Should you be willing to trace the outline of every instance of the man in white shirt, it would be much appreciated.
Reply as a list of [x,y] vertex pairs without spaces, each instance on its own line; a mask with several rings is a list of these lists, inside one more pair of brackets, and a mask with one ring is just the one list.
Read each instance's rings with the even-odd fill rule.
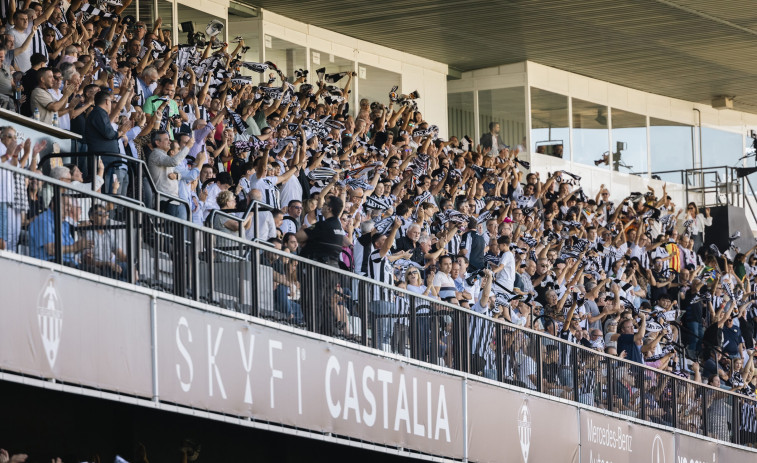
[[457,290],[454,280],[451,276],[450,273],[452,269],[452,258],[448,255],[444,255],[439,258],[440,266],[440,270],[435,274],[433,283],[439,296],[442,300],[456,304],[463,300],[463,293]]
[[[266,241],[270,238],[277,236],[277,228],[272,213],[261,208],[259,211],[259,217],[256,218],[257,224],[257,238],[255,235],[255,226],[250,227],[247,233],[247,239],[253,240],[256,238],[262,241]],[[262,192],[258,189],[254,188],[249,192],[252,199],[257,201],[262,202]]]
[[[153,149],[148,158],[148,168],[158,191],[175,197],[179,197],[179,179],[180,175],[175,168],[181,164],[189,151],[194,144],[194,139],[190,137],[188,143],[174,155],[168,155],[171,144],[167,131],[160,130],[152,133],[151,144]],[[185,208],[180,205],[172,203],[168,201],[162,201],[161,207],[161,211],[165,213],[181,219],[188,220],[187,212]]]
[[32,54],[32,48],[30,44],[26,44],[26,49],[22,46],[26,41],[29,35],[36,32],[36,28],[29,28],[29,17],[25,11],[17,10],[13,16],[13,21],[14,27],[8,31],[14,38],[14,42],[18,48],[14,50],[15,59],[15,63],[21,72],[27,72],[31,67],[30,59]]

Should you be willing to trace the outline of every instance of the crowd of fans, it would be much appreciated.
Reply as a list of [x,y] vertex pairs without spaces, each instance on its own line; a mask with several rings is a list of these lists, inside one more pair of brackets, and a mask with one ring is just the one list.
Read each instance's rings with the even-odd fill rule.
[[[178,218],[272,244],[276,248],[520,326],[540,330],[573,343],[754,397],[757,389],[754,342],[757,307],[755,303],[756,251],[705,246],[705,229],[713,224],[709,209],[674,204],[663,187],[612,199],[607,188],[585,193],[579,176],[562,170],[541,178],[524,160],[526,147],[505,145],[495,122],[477,144],[468,137],[443,139],[417,108],[418,93],[400,94],[389,88],[386,103],[361,100],[358,109],[348,105],[352,74],[296,71],[290,80],[273,63],[244,62],[245,45],[221,43],[211,23],[208,37],[191,33],[187,44],[172,44],[159,19],[151,26],[121,14],[130,1],[117,6],[11,0],[3,17],[5,27],[0,74],[0,101],[4,107],[82,135],[81,152],[121,154],[99,157],[97,172],[88,173],[85,165],[54,165],[44,174],[75,184],[95,175],[94,190],[109,194],[135,197],[138,191],[128,158],[144,162],[162,198],[154,207]],[[55,251],[49,193],[36,181],[0,171],[0,246],[14,251],[24,239],[32,256],[49,260]],[[99,227],[115,216],[107,206],[64,197],[63,262],[119,278],[125,274],[128,257],[111,234]],[[402,354],[408,342],[407,297],[377,287],[369,297],[378,345]],[[272,261],[277,308],[299,323],[314,286],[333,288],[339,281],[317,281],[294,261]],[[492,377],[496,348],[491,323],[471,323],[469,337],[474,371]],[[1,161],[38,171],[38,155],[46,144],[18,143],[13,127],[4,127],[0,147]],[[342,334],[353,336],[349,310],[350,287],[316,302]],[[572,377],[559,368],[542,379],[547,388],[558,391],[574,386]],[[455,368],[448,333],[448,323],[442,323],[438,358]],[[520,368],[505,373],[533,385],[532,358],[520,357]],[[544,362],[566,366],[565,354],[556,347],[544,350]],[[254,216],[241,213],[253,200],[268,207]],[[90,226],[83,234],[72,229],[82,221]],[[139,200],[153,202],[144,189]]]

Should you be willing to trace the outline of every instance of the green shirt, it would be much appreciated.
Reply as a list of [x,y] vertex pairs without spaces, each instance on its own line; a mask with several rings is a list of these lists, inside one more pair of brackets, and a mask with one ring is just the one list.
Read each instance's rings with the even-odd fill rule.
[[[149,115],[152,115],[164,102],[160,100],[161,96],[153,95],[146,100],[142,107],[144,112]],[[163,116],[171,117],[179,114],[179,110],[178,105],[175,100],[171,99],[168,106],[168,114]]]
[[[167,107],[164,111],[163,117],[161,123],[161,128],[165,128],[167,131],[171,140],[174,140],[173,130],[170,119],[172,116],[179,115],[179,107],[175,100],[171,99]],[[162,97],[157,95],[153,95],[146,100],[142,107],[145,114],[151,115],[163,104]]]

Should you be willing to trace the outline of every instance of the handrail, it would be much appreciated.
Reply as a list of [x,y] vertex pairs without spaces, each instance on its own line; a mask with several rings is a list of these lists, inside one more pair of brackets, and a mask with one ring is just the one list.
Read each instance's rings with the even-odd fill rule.
[[213,225],[215,216],[218,215],[225,217],[238,223],[239,227],[238,231],[239,233],[239,237],[244,238],[244,229],[242,226],[244,219],[233,215],[233,214],[220,209],[212,209],[205,221],[208,225],[207,226],[214,229]]
[[[484,319],[493,323],[508,326],[532,334],[543,336],[547,336],[552,339],[562,341],[562,339],[544,332],[512,324],[501,320],[488,317],[466,308],[458,306],[395,286],[389,285],[359,274],[350,272],[282,251],[264,244],[239,238],[239,237],[206,227],[202,227],[191,223],[185,224],[181,224],[216,236],[251,246],[260,251],[264,251],[324,270],[333,272],[349,278],[367,283],[415,298],[436,306],[440,306],[453,311]],[[175,217],[146,208],[129,204],[119,199],[83,189],[66,183],[5,164],[0,164],[0,169],[8,169],[34,178],[88,195],[107,202],[113,202],[143,213],[155,216],[168,221],[179,221]],[[656,369],[590,349],[578,344],[569,344],[589,352],[659,373],[681,380],[689,382],[698,386],[702,384]],[[720,391],[721,389],[711,388]]]
[[258,222],[258,218],[260,210],[269,211],[275,210],[275,208],[256,200],[254,200],[249,203],[245,209],[234,211],[243,213],[241,217],[238,217],[218,209],[212,209],[205,221],[206,223],[210,223],[211,229],[215,215],[220,214],[239,223],[240,225],[240,236],[244,238],[244,234],[242,230],[241,225],[249,216],[252,212],[255,218],[253,240],[257,240],[259,236]]
[[[97,152],[76,152],[72,153],[51,153],[42,157],[39,164],[40,170],[54,158],[84,158],[89,161],[88,166],[88,174],[92,177],[90,181],[94,192],[97,167],[96,162],[97,158],[108,157],[112,157],[119,158],[130,169],[134,168],[133,165],[139,165],[139,178],[137,184],[139,191],[138,198],[142,197],[141,191],[142,185],[141,179],[144,173],[154,193],[157,193],[157,188],[147,168],[147,164],[142,160],[119,153]],[[122,162],[114,161],[105,166],[105,172],[111,167]]]
[[[757,224],[757,213],[748,198],[748,193],[757,198],[749,180],[747,176],[742,177],[742,181],[739,184],[738,179],[737,170],[741,167],[722,165],[718,166],[661,171],[651,172],[652,175],[680,173],[685,180],[684,184],[688,203],[690,191],[702,195],[702,202],[701,206],[709,206],[706,199],[708,194],[715,194],[719,205],[721,189],[726,186],[725,195],[727,199],[727,205],[732,205],[746,209],[743,204],[738,203],[740,200],[747,204],[753,220]],[[693,186],[689,184],[688,179],[694,174],[699,181],[699,186]],[[708,185],[704,178],[714,175],[713,185]],[[737,184],[738,191],[734,191],[728,186]],[[721,172],[725,173],[725,181],[721,180]],[[747,185],[749,188],[748,192],[746,189]]]
[[[382,283],[360,275],[323,264],[255,242],[252,242],[230,234],[198,226],[192,223],[178,220],[174,217],[140,206],[133,205],[116,197],[108,196],[11,166],[0,165],[0,169],[4,169],[19,173],[27,177],[39,179],[59,189],[73,190],[85,196],[123,206],[131,213],[139,213],[165,222],[164,229],[178,231],[199,232],[208,237],[216,236],[225,239],[246,252],[254,251],[250,269],[253,275],[257,275],[260,268],[260,253],[266,253],[297,262],[297,266],[315,269],[337,275],[345,281],[354,282],[370,291],[377,289],[386,289],[397,295],[405,295],[411,302],[411,307],[418,308],[417,302],[423,302],[431,308],[444,310],[456,316],[460,323],[455,332],[465,344],[459,346],[464,356],[470,347],[468,328],[475,320],[482,319],[495,328],[500,338],[507,333],[502,330],[528,334],[538,341],[537,346],[541,345],[542,339],[549,339],[551,343],[559,343],[567,346],[575,352],[593,356],[600,361],[616,363],[607,365],[626,365],[635,371],[646,372],[641,378],[642,382],[647,375],[660,375],[673,383],[673,388],[683,386],[696,387],[698,391],[709,391],[725,394],[732,399],[734,404],[754,400],[745,396],[696,382],[653,368],[588,348],[578,344],[568,343],[562,339],[543,332],[515,325],[505,321],[488,317],[473,311],[441,301],[394,286]],[[196,267],[200,252],[192,252],[186,256],[190,262],[181,261],[177,264]],[[198,241],[191,239],[185,240],[193,246],[201,246],[202,239]],[[469,365],[465,363],[455,367],[468,372]],[[127,219],[126,229],[130,234],[134,232]],[[232,283],[242,286],[240,279],[235,279]],[[577,392],[578,385],[574,381],[574,388]],[[252,277],[253,290],[256,277]],[[244,267],[244,262],[240,262],[240,269]],[[191,297],[185,293],[179,297]],[[366,343],[368,339],[364,336],[362,342]],[[501,366],[497,371],[501,378]],[[539,391],[543,387],[539,380]],[[199,294],[195,293],[193,297],[197,299]],[[579,368],[575,362],[572,368]],[[182,276],[177,274],[174,281]],[[736,431],[733,439],[738,439]],[[211,284],[213,271],[211,266]],[[498,352],[502,348],[498,343]],[[59,226],[55,230],[60,233]],[[642,407],[646,406],[642,399]]]
[[[137,174],[137,180],[134,184],[137,198],[133,198],[140,201],[144,204],[143,198],[142,181],[144,178],[148,181],[151,191],[156,197],[154,206],[155,210],[160,210],[160,206],[161,200],[180,203],[186,210],[187,214],[187,220],[191,222],[191,208],[189,202],[175,196],[159,191],[149,171],[146,161],[119,153],[96,152],[98,153],[86,152],[88,153],[50,153],[42,158],[39,165],[41,169],[54,158],[63,158],[67,157],[76,158],[85,158],[89,161],[89,165],[88,169],[91,170],[91,180],[92,190],[95,191],[96,173],[96,167],[95,160],[99,157],[111,157],[120,158],[129,170],[133,169]],[[113,166],[121,163],[118,161],[114,161],[105,166],[106,171]],[[139,166],[138,169],[133,166]]]

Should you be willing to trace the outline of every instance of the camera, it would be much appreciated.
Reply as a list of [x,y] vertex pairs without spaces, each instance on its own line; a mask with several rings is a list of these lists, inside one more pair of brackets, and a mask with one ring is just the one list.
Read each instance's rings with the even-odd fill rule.
[[485,271],[483,268],[472,273],[466,278],[466,282],[469,286],[473,286],[475,284],[476,280],[484,276],[485,275]]

